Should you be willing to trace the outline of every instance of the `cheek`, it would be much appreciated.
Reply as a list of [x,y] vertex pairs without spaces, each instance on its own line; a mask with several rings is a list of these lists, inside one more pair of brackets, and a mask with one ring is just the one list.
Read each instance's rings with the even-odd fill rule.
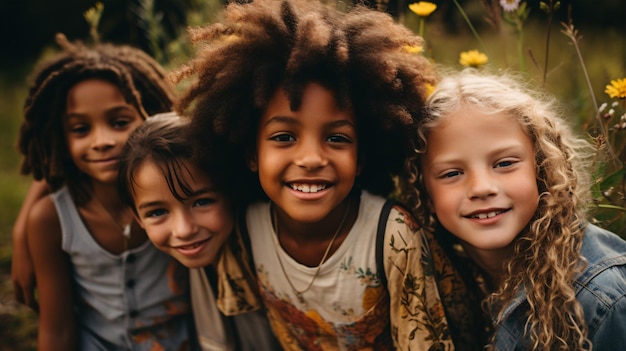
[[234,220],[231,211],[225,206],[220,206],[220,208],[216,210],[205,216],[206,220],[206,225],[212,232],[221,233],[229,233],[233,230],[234,226]]
[[169,233],[172,231],[164,224],[157,225],[151,224],[140,224],[145,231],[149,239],[154,245],[158,247],[162,247],[166,245],[169,239]]

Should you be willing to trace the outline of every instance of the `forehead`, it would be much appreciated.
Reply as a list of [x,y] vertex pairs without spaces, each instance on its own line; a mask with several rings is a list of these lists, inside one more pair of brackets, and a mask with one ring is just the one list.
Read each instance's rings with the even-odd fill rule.
[[66,112],[69,114],[80,114],[88,112],[97,112],[122,107],[136,110],[134,106],[128,103],[126,98],[118,86],[105,80],[99,79],[88,79],[75,84],[68,90],[66,100]]
[[346,119],[353,123],[355,119],[351,109],[340,107],[333,91],[315,82],[306,85],[302,93],[301,102],[299,108],[295,111],[291,109],[291,104],[287,92],[281,88],[277,89],[268,102],[261,119],[263,124],[276,117],[294,117],[301,119],[312,117],[313,120],[322,120],[330,116]]
[[431,126],[429,131],[426,136],[428,144],[427,153],[431,153],[435,150],[441,152],[448,150],[470,148],[479,148],[484,149],[494,146],[496,142],[515,141],[525,145],[532,145],[530,138],[524,129],[514,117],[503,112],[493,113],[488,114],[474,109],[463,109],[447,115],[439,120]]
[[77,102],[80,100],[113,99],[118,99],[125,100],[121,90],[118,86],[106,80],[97,78],[92,78],[80,81],[69,88],[67,96],[68,101]]
[[131,174],[133,189],[154,189],[159,188],[170,189],[171,186],[177,193],[182,193],[181,186],[189,186],[201,184],[205,186],[212,185],[212,181],[206,172],[202,171],[195,163],[185,159],[165,160],[159,161],[150,157],[137,164]]

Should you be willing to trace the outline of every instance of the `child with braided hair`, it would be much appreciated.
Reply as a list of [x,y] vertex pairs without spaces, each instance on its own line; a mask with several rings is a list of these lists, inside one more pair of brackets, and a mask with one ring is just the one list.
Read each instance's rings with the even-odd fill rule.
[[145,232],[134,222],[130,208],[123,203],[117,192],[119,157],[130,133],[150,115],[171,110],[174,99],[173,90],[164,78],[166,73],[155,61],[142,51],[126,46],[99,44],[91,48],[79,43],[70,43],[62,34],[56,38],[64,51],[36,66],[24,110],[24,117],[19,136],[19,150],[24,155],[22,173],[32,173],[36,180],[44,180],[53,194],[41,198],[32,205],[25,221],[26,242],[32,258],[38,291],[39,313],[38,350],[152,350],[156,348],[182,350],[190,346],[190,332],[186,269],[173,259],[156,249],[147,239]]
[[[245,4],[230,3],[225,9],[222,22],[189,31],[200,48],[195,57],[171,76],[177,83],[192,77],[192,83],[182,96],[177,112],[190,116],[200,159],[206,140],[223,140],[223,151],[235,158],[241,193],[247,202],[245,224],[260,291],[275,333],[285,350],[454,349],[453,340],[469,349],[474,343],[466,325],[448,322],[467,311],[463,305],[464,285],[444,257],[430,247],[436,242],[422,231],[407,210],[385,199],[394,192],[397,178],[403,176],[405,158],[412,152],[412,127],[420,117],[429,86],[435,83],[435,72],[426,58],[411,53],[406,48],[424,44],[420,38],[382,13],[358,5],[344,12],[318,1],[288,0],[258,0]],[[442,298],[441,294],[460,298]]]

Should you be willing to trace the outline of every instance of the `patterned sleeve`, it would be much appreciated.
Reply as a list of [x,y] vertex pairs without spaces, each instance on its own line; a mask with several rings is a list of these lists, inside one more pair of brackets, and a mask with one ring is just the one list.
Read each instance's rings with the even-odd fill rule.
[[408,211],[399,206],[394,206],[388,217],[384,244],[385,270],[390,298],[390,313],[392,336],[397,350],[455,350],[452,340],[436,280],[434,267],[428,241],[423,230],[419,229],[414,219]]

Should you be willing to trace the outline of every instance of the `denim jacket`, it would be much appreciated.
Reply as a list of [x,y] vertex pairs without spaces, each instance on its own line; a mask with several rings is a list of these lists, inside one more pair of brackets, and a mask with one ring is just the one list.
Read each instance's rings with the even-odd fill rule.
[[[588,329],[588,338],[592,343],[594,351],[613,350],[626,350],[626,241],[614,234],[593,225],[589,224],[586,229],[583,240],[581,255],[587,259],[586,269],[575,279],[576,296],[584,311],[584,319]],[[524,350],[522,341],[524,328],[525,313],[528,309],[525,291],[520,291],[512,302],[507,306],[501,323],[496,330],[495,341],[495,350],[503,351],[514,350]]]

